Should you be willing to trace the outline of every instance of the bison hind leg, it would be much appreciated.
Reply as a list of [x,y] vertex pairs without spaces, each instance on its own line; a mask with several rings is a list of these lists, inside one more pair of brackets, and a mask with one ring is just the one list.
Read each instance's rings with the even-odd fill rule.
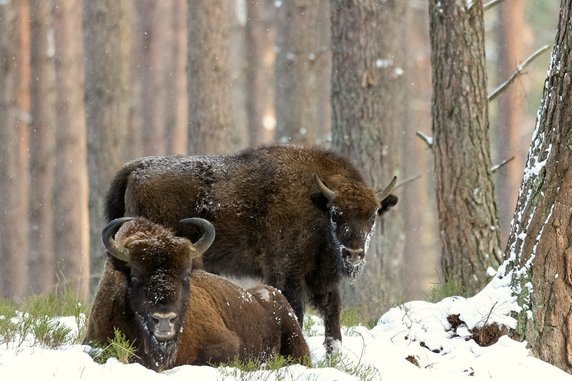
[[228,332],[220,332],[218,333],[213,333],[212,341],[204,345],[197,358],[193,363],[193,365],[206,365],[213,366],[232,363],[238,359],[240,355],[240,340],[234,333]]
[[262,285],[249,290],[269,312],[271,316],[275,316],[279,325],[280,333],[280,345],[279,354],[286,358],[287,362],[298,363],[309,366],[311,366],[309,349],[303,335],[301,327],[294,311],[282,293],[278,290],[270,286]]

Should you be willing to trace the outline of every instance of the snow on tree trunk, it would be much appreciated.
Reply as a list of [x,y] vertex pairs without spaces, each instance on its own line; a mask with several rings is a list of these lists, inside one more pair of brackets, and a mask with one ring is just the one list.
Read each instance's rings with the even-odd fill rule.
[[572,154],[572,96],[571,92],[572,32],[568,24],[572,14],[572,0],[562,0],[559,23],[532,141],[528,155],[506,251],[507,261],[505,273],[513,273],[513,284],[523,310],[520,320],[520,331],[540,358],[555,365],[568,372],[572,372]]

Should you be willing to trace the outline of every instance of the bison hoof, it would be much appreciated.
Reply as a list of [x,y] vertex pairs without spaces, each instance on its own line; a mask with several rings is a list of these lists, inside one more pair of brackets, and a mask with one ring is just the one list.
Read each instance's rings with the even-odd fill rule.
[[327,354],[332,354],[340,350],[341,345],[341,341],[333,338],[334,337],[326,337],[324,341],[324,346],[326,350]]

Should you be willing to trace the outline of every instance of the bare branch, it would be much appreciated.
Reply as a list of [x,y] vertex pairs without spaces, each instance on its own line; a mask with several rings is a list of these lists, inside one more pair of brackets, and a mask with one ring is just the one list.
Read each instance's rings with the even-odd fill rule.
[[433,141],[432,137],[429,136],[419,131],[417,131],[416,134],[418,136],[427,144],[428,148],[432,148]]
[[483,5],[483,11],[486,11],[495,6],[499,4],[505,0],[492,0]]
[[517,66],[516,71],[512,74],[510,78],[503,83],[488,96],[488,102],[492,101],[513,82],[517,78],[523,73],[524,68],[536,58],[542,54],[545,51],[549,49],[550,45],[545,45],[539,49],[524,61]]
[[491,168],[491,172],[494,173],[500,169],[502,167],[507,164],[511,161],[515,159],[515,156],[513,156],[511,157],[496,165],[495,165]]
[[406,185],[407,184],[420,178],[422,176],[420,175],[414,175],[400,182],[395,186],[393,190],[395,190],[402,186]]

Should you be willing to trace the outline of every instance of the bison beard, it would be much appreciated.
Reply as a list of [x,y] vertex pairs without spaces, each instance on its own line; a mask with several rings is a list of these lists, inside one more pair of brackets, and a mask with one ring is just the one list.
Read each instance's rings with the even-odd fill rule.
[[193,239],[198,235],[194,229],[178,227],[178,221],[187,216],[197,216],[212,221],[217,231],[217,239],[202,257],[205,270],[216,274],[262,278],[264,283],[280,289],[295,311],[299,324],[303,325],[304,305],[308,301],[324,319],[326,342],[328,350],[334,340],[341,340],[340,319],[341,304],[339,284],[342,277],[354,282],[365,266],[365,255],[377,216],[384,214],[397,203],[397,197],[390,193],[395,186],[395,179],[378,195],[365,182],[358,169],[348,160],[335,152],[317,147],[287,146],[266,146],[245,150],[228,156],[172,156],[148,157],[128,163],[116,174],[106,197],[106,216],[110,220],[126,215],[141,216],[174,229],[178,235]]
[[166,341],[158,341],[155,336],[151,334],[148,328],[144,317],[137,313],[135,313],[136,321],[143,333],[143,349],[144,357],[140,359],[142,365],[154,370],[159,370],[163,368],[167,369],[172,367],[175,363],[180,336],[176,335],[173,339]]

